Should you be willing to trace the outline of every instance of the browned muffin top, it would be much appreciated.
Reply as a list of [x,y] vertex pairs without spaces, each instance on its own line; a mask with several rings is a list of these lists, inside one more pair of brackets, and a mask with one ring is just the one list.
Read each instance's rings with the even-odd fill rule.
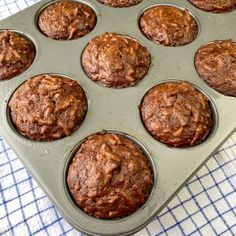
[[219,92],[223,94],[236,97],[236,44],[233,43],[232,40],[223,40],[221,41],[216,41],[203,46],[199,48],[196,54],[195,59],[195,63],[196,69],[200,77],[206,81],[210,86]]
[[45,35],[54,39],[61,40],[67,40],[76,39],[81,37],[87,34],[92,31],[96,24],[96,15],[94,11],[88,6],[84,4],[74,1],[68,1],[67,0],[63,1],[57,2],[50,5],[40,14],[38,21],[38,25],[40,29]]
[[188,44],[194,40],[197,35],[198,31],[197,23],[187,10],[182,10],[176,7],[165,5],[159,5],[149,9],[145,11],[141,17],[140,22],[140,27],[145,36],[157,44],[161,44],[167,46],[180,46]]
[[80,147],[70,165],[67,176],[67,183],[72,196],[79,207],[83,209],[88,214],[97,218],[109,219],[120,218],[132,214],[146,202],[153,182],[152,172],[147,158],[138,146],[128,139],[121,135],[106,133],[100,133],[89,136],[86,140]]
[[21,35],[15,32],[14,32],[6,30],[1,32],[0,33],[0,81],[10,79],[20,74],[28,68],[32,63],[35,57],[35,49],[33,43],[29,40]]
[[152,88],[145,96],[141,105],[141,117],[146,128],[154,138],[170,146],[177,147],[182,147],[193,146],[202,142],[210,130],[213,122],[213,119],[209,101],[205,95],[199,91],[191,84],[187,82],[165,82],[167,83],[160,84]]
[[205,11],[209,12],[220,13],[230,11],[236,8],[236,0],[187,0],[191,3],[198,8]]
[[10,100],[9,105],[11,117],[18,131],[24,136],[32,140],[47,141],[57,139],[70,135],[73,131],[79,127],[83,120],[86,112],[87,102],[85,94],[82,88],[75,81],[65,77],[54,75],[44,74],[31,78],[19,87],[14,93]]
[[104,4],[114,7],[129,7],[133,5],[135,5],[141,2],[143,0],[97,0]]
[[84,51],[82,57],[82,64],[85,71],[90,78],[97,83],[107,87],[120,88],[128,87],[133,86],[144,77],[148,70],[150,65],[150,55],[147,49],[135,40],[128,37],[113,33],[106,33],[92,39],[87,46]]

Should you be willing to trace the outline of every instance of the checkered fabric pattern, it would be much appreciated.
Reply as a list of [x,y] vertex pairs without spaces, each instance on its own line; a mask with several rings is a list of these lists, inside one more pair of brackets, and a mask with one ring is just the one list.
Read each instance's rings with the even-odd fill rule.
[[[135,235],[140,236],[167,235],[179,236],[180,235],[205,235],[209,236],[214,235],[223,235],[225,236],[236,235],[236,134],[234,134],[219,151],[192,179],[158,216],[144,229]],[[28,172],[4,140],[0,137],[0,235],[9,236],[15,235],[19,236],[38,235],[51,235],[55,236],[64,235],[82,235],[65,222],[65,221]],[[0,0],[0,20],[37,2],[37,0]]]

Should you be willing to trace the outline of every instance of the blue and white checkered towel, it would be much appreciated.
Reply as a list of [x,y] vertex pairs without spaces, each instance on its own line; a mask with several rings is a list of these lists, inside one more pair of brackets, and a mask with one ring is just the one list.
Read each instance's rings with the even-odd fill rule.
[[[202,235],[206,236],[217,235],[222,235],[227,236],[236,235],[236,134],[234,134],[219,151],[198,173],[181,191],[157,217],[144,229],[135,235],[140,236],[165,235],[171,235],[175,236],[182,235]],[[0,138],[0,235],[8,236],[48,235],[52,236],[67,235],[82,235],[67,224],[22,164],[2,138]],[[36,0],[0,0],[0,20],[38,1]]]

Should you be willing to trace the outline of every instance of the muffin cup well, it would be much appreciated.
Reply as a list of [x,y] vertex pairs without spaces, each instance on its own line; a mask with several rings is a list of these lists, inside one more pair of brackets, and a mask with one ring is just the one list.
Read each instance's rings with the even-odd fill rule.
[[[90,135],[81,140],[74,148],[71,152],[65,164],[65,167],[63,173],[63,184],[67,198],[73,206],[75,208],[81,213],[86,215],[93,220],[98,221],[118,221],[128,219],[134,215],[135,214],[140,214],[141,210],[146,207],[148,203],[150,198],[152,197],[154,189],[156,185],[157,179],[157,172],[152,157],[144,145],[137,140],[137,139],[130,135],[120,131],[110,130],[105,130],[98,132]],[[126,138],[131,141],[139,147],[145,156],[148,161],[149,164],[152,172],[153,183],[151,188],[149,192],[149,195],[146,201],[141,207],[131,214],[130,215],[115,219],[98,219],[85,213],[75,202],[75,201],[71,195],[67,182],[68,170],[71,163],[76,153],[79,149],[82,144],[92,135],[94,135],[95,134],[116,134],[120,135],[125,138]]]
[[104,3],[104,0],[96,0],[99,2],[102,4],[103,4],[108,7],[119,8],[125,8],[134,6],[141,3],[142,0],[140,0],[136,2],[129,5],[127,3],[127,7],[126,5],[119,4],[121,5],[117,4],[111,2],[110,4],[108,3]]
[[[99,85],[104,87],[118,89],[123,89],[137,86],[139,82],[143,80],[147,75],[151,65],[151,55],[149,51],[145,45],[137,40],[137,39],[132,37],[128,35],[110,32],[105,33],[97,36],[90,40],[88,44],[84,47],[82,54],[81,52],[80,62],[84,72],[90,80]],[[89,75],[89,71],[86,71],[86,64],[84,67],[83,62],[83,58],[85,53],[86,55],[86,50],[90,45],[90,44],[94,43],[98,45],[98,41],[100,40],[99,44],[100,43],[103,43],[105,38],[111,39],[112,37],[116,37],[117,41],[119,36],[121,38],[127,38],[125,39],[129,40],[129,44],[135,42],[140,46],[138,50],[137,55],[142,52],[145,56],[142,57],[145,58],[145,68],[143,69],[146,73],[141,76],[143,77],[137,78],[138,77],[139,77],[137,68],[134,67],[136,66],[131,64],[132,69],[135,75],[133,75],[133,81],[130,81],[127,79],[128,75],[128,69],[127,72],[124,76],[119,74],[122,71],[116,71],[116,68],[113,66],[106,71],[107,73],[113,71],[114,74],[117,73],[118,80],[114,81],[115,76],[111,76],[112,80],[109,80],[109,76],[104,76],[101,80],[97,78],[97,82],[93,77],[95,75]],[[120,58],[116,61],[119,66],[119,63],[123,64],[127,63],[127,59],[121,60]],[[91,54],[96,54],[93,49],[93,52],[87,53],[87,57],[93,55]],[[121,55],[120,47],[119,49],[114,52],[116,53],[120,53]],[[91,60],[93,61],[93,66],[90,66],[91,69],[94,65],[95,64],[96,66],[95,60]],[[138,61],[139,67],[140,65],[140,59],[139,57]],[[126,67],[123,67],[123,71],[126,71]],[[98,64],[97,69],[99,71],[99,66]],[[101,49],[104,45],[100,45]],[[125,44],[126,49],[129,48]],[[100,76],[100,75],[98,71],[97,75]],[[96,49],[100,50],[98,48],[96,45]],[[128,53],[126,56],[131,54]],[[120,79],[122,78],[126,80],[124,80]],[[144,54],[147,53],[147,56]]]
[[154,140],[170,148],[178,148],[190,149],[200,145],[205,142],[209,139],[211,139],[217,131],[218,123],[219,121],[218,116],[218,112],[216,107],[213,101],[209,95],[207,94],[200,88],[194,84],[190,83],[192,85],[200,92],[207,97],[210,107],[212,115],[212,125],[210,129],[203,137],[201,142],[195,145],[191,146],[178,147],[170,146],[154,138],[153,136],[147,129],[142,118],[141,111],[141,107],[144,99],[150,90],[151,90],[155,87],[161,84],[163,84],[171,82],[177,82],[175,83],[187,81],[185,80],[171,79],[169,80],[165,80],[155,84],[155,85],[151,87],[145,92],[139,106],[139,111],[140,119],[142,123],[144,128],[148,134],[152,136]]
[[50,6],[55,4],[56,3],[62,2],[66,0],[54,0],[56,1],[51,1],[42,6],[37,12],[35,16],[34,22],[35,26],[39,32],[47,38],[51,39],[52,40],[67,41],[74,40],[78,40],[83,37],[92,32],[96,27],[97,22],[98,18],[98,14],[96,9],[93,5],[86,1],[82,0],[69,0],[69,2],[73,2],[80,3],[87,6],[88,7],[93,11],[96,17],[96,21],[94,26],[92,30],[86,34],[81,37],[77,38],[67,39],[57,39],[47,36],[40,28],[38,23],[40,15]]
[[[182,47],[190,44],[197,39],[200,34],[200,22],[196,16],[195,16],[191,10],[185,7],[180,6],[180,5],[169,3],[158,3],[147,7],[141,11],[138,15],[138,19],[137,19],[140,32],[149,40],[153,43],[157,45],[160,45],[166,47]],[[152,40],[147,37],[143,31],[140,24],[141,19],[144,13],[153,8],[157,7],[159,6],[167,6],[182,10],[187,10],[188,12],[195,22],[197,26],[197,34],[194,39],[190,42],[186,44],[182,45],[173,46],[171,45],[164,45],[160,43],[158,44],[156,43]]]
[[33,48],[34,53],[34,57],[31,62],[27,67],[21,69],[23,70],[19,73],[16,73],[16,75],[9,77],[11,78],[1,80],[0,78],[0,84],[3,81],[14,79],[16,77],[22,74],[30,68],[34,63],[37,56],[37,51],[36,44],[32,37],[28,34],[22,31],[12,28],[4,28],[6,29],[0,28],[0,33],[7,31],[15,33],[26,39],[26,40],[30,42]]
[[[15,89],[8,99],[7,103],[6,104],[6,113],[7,121],[9,126],[15,134],[21,138],[26,140],[30,140],[32,142],[50,142],[62,139],[68,137],[68,136],[65,136],[61,138],[57,139],[41,140],[37,140],[31,139],[22,134],[16,127],[12,119],[9,103],[14,93],[24,84],[29,80],[26,80],[17,87]],[[43,75],[52,75],[59,76],[63,78],[67,78],[72,80],[74,81],[80,86],[84,93],[86,101],[86,109],[84,114],[83,119],[80,125],[76,127],[74,131],[69,135],[70,136],[75,132],[77,132],[79,128],[83,125],[83,123],[86,118],[87,112],[89,108],[89,98],[87,93],[83,86],[77,81],[66,75],[61,74],[57,73],[43,73],[45,74],[41,74],[33,76],[30,78],[29,79],[35,78],[35,77]]]
[[[194,58],[194,64],[195,70],[201,80],[203,80],[205,84],[216,92],[224,96],[235,97],[233,94],[226,94],[223,92],[221,92],[216,89],[215,89],[213,85],[212,86],[209,84],[208,83],[200,74],[197,68],[196,63],[196,58],[199,50],[205,46],[213,44],[217,42],[221,42],[226,40],[224,39],[215,39],[217,40],[207,42],[203,44],[196,50]],[[236,42],[234,41],[232,41],[232,44],[236,46]],[[232,40],[231,38],[230,40]]]
[[236,8],[236,4],[235,2],[235,6],[227,9],[228,10],[223,10],[223,11],[218,9],[217,11],[217,9],[213,10],[213,9],[211,10],[208,8],[209,9],[205,8],[204,10],[204,7],[201,7],[197,4],[196,4],[193,2],[189,0],[188,1],[188,2],[198,9],[209,14],[209,13],[214,14],[226,14],[231,12],[235,10]]

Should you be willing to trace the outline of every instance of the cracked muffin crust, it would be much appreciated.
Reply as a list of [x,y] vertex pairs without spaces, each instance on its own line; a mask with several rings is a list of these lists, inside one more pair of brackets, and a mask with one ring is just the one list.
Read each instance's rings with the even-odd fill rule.
[[219,13],[227,12],[232,10],[236,8],[236,0],[187,0],[196,7],[200,9],[208,12]]
[[106,5],[108,5],[114,7],[129,7],[137,4],[141,2],[143,0],[97,0],[100,2]]
[[232,96],[236,97],[236,44],[233,43],[232,40],[217,40],[217,41],[210,43],[199,48],[195,56],[195,66],[198,73],[201,78],[206,81],[208,85],[217,91],[225,95]]
[[193,146],[201,143],[208,134],[212,126],[213,120],[209,99],[188,82],[183,81],[181,82],[168,82],[157,85],[148,91],[141,104],[140,111],[142,120],[146,128],[153,137],[157,140],[170,146],[177,147],[184,147]]
[[143,33],[146,37],[152,41],[157,44],[161,44],[167,46],[180,46],[188,44],[192,42],[196,37],[198,33],[198,27],[196,22],[194,18],[190,14],[187,10],[183,10],[176,7],[165,5],[160,5],[152,7],[144,12],[140,19],[140,28]]
[[150,55],[148,51],[145,47],[135,40],[126,36],[121,35],[114,33],[106,33],[92,39],[86,47],[82,55],[82,64],[85,71],[88,76],[94,81],[99,84],[107,87],[118,88],[123,88],[133,86],[139,82],[147,73],[150,65]]
[[73,198],[79,207],[83,209],[86,213],[96,218],[109,219],[119,218],[130,215],[137,210],[146,202],[153,183],[153,176],[149,161],[140,148],[133,142],[122,135],[107,133],[98,133],[89,136],[82,144],[76,153],[70,166],[67,175],[67,182],[69,190]]
[[32,63],[35,57],[35,48],[32,42],[26,38],[15,32],[6,30],[1,32],[0,33],[0,81],[10,79],[20,74],[26,70]]
[[74,1],[69,1],[65,0],[63,1],[57,2],[50,5],[41,13],[38,19],[38,26],[42,33],[51,38],[59,40],[69,40],[76,39],[82,37],[92,31],[96,24],[97,17],[94,11],[88,6],[84,4]]
[[68,78],[51,74],[42,74],[34,77],[28,80],[19,87],[13,94],[9,102],[10,114],[13,122],[18,131],[24,136],[32,140],[47,141],[58,139],[72,134],[81,124],[85,115],[87,107],[87,101],[86,96],[83,90],[77,82]]

